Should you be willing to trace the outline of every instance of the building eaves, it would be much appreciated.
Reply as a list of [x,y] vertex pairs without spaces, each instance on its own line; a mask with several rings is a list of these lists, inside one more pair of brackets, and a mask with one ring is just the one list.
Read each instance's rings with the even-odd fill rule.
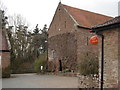
[[92,32],[97,32],[106,30],[114,28],[120,27],[120,16],[119,16],[117,17],[116,17],[103,23],[96,25],[92,27]]

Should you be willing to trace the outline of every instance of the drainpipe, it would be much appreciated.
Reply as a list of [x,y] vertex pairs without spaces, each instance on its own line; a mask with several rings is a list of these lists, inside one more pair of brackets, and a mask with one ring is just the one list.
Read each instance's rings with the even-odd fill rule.
[[100,87],[101,89],[99,90],[103,90],[103,78],[104,66],[104,35],[97,32],[96,33],[97,35],[101,37],[102,41],[101,47],[102,45],[101,49],[102,47],[101,52],[102,52],[101,55],[101,82]]

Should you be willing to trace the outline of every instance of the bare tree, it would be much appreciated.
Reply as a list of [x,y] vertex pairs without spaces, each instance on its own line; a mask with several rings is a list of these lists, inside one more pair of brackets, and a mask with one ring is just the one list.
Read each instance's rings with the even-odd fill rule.
[[9,29],[7,30],[9,35],[8,35],[10,40],[11,46],[11,63],[14,70],[14,66],[16,70],[17,67],[19,67],[19,65],[26,61],[27,61],[28,52],[29,44],[30,44],[28,39],[30,38],[30,33],[28,33],[29,29],[28,31],[28,26],[26,26],[27,24],[25,23],[27,23],[25,19],[26,18],[21,17],[23,16],[19,14],[17,14],[13,16],[9,16],[9,22],[8,20],[9,24]]
[[6,12],[7,11],[7,7],[5,6],[1,0],[0,1],[0,10],[2,10]]
[[25,18],[21,15],[19,14],[15,14],[12,16],[8,16],[9,18],[9,24],[13,26],[16,26],[17,27],[21,25],[26,26],[28,26],[29,25]]

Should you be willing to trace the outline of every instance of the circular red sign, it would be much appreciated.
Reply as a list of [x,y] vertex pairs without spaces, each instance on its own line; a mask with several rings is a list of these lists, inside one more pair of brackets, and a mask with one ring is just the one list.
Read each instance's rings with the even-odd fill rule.
[[98,44],[98,36],[96,34],[94,37],[93,35],[90,39],[90,44],[94,44],[92,45],[97,44]]

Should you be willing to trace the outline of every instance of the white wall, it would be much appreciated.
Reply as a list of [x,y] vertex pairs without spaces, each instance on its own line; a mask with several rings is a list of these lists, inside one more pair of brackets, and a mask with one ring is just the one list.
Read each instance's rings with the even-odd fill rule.
[[118,3],[118,16],[120,16],[120,0]]

